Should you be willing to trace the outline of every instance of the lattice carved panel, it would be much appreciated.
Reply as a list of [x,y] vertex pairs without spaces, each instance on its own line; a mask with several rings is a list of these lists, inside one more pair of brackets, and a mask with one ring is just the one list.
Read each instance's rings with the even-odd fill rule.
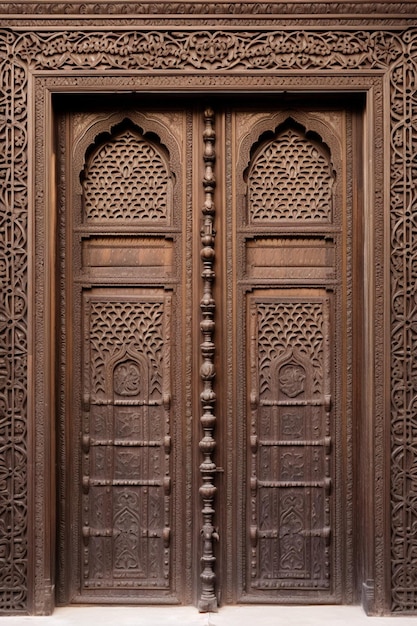
[[[323,312],[321,303],[311,303],[286,302],[277,304],[258,304],[257,311],[261,321],[258,326],[259,370],[259,393],[272,399],[276,393],[277,380],[273,376],[273,361],[285,354],[298,354],[301,359],[308,360],[311,365],[311,383],[310,392],[313,398],[323,393],[323,382],[324,378],[323,363],[323,356],[325,336],[323,330]],[[278,381],[288,397],[299,396],[298,390],[295,386],[297,366],[295,364],[292,371],[287,372],[288,382],[285,386],[285,371],[280,371]],[[289,382],[293,378],[294,393],[291,392]],[[300,365],[300,371],[304,368]]]
[[251,432],[251,511],[250,532],[251,544],[248,559],[251,564],[250,587],[253,592],[277,590],[330,590],[332,570],[331,537],[332,516],[330,457],[331,439],[330,410],[329,327],[330,299],[324,295],[316,299],[289,298],[284,294],[274,299],[263,300],[253,297],[250,308]]
[[171,213],[171,182],[166,161],[155,145],[128,130],[97,149],[86,169],[83,183],[84,203],[84,217],[87,223],[138,221],[165,223],[169,220]]
[[[114,375],[109,381],[108,363],[116,354],[120,354],[128,345],[130,350],[134,350],[139,354],[144,354],[149,364],[149,397],[163,394],[162,384],[163,348],[166,338],[163,333],[164,312],[160,302],[149,301],[145,303],[127,302],[122,304],[113,302],[93,304],[91,313],[92,319],[91,329],[95,331],[91,336],[91,355],[94,371],[89,388],[94,397],[98,399],[107,395],[110,386],[119,389],[119,395],[126,395],[126,391],[122,393],[122,373],[124,378],[123,385],[128,386],[129,363],[128,358],[122,370],[122,361],[115,370]],[[89,369],[85,374],[90,375]]]
[[82,517],[83,554],[82,591],[112,594],[115,588],[129,592],[133,589],[169,589],[171,516],[170,439],[170,298],[149,298],[142,296],[135,299],[112,295],[107,300],[86,295],[84,299],[84,367],[83,386],[84,408],[83,416],[82,461],[83,478]]
[[247,182],[249,190],[249,222],[258,223],[288,221],[331,222],[333,210],[333,185],[334,177],[329,158],[324,152],[322,146],[317,145],[295,129],[290,128],[280,133],[278,137],[260,148],[250,167]]

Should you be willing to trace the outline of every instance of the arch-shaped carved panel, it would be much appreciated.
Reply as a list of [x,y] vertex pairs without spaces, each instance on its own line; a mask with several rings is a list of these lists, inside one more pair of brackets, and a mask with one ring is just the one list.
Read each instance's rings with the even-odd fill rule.
[[161,146],[143,135],[136,129],[128,126],[99,144],[92,152],[81,175],[83,191],[83,218],[88,223],[100,223],[109,221],[128,222],[137,221],[170,223],[172,211],[172,179],[169,172],[168,159]]
[[258,223],[288,221],[333,222],[334,196],[333,188],[335,177],[331,161],[330,152],[320,139],[307,134],[303,128],[289,120],[272,138],[268,137],[255,148],[247,173],[249,222]]

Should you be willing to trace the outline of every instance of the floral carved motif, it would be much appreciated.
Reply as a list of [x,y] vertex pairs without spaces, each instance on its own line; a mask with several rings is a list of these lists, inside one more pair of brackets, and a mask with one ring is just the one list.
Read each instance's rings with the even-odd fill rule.
[[184,32],[179,31],[159,32],[113,32],[104,37],[88,32],[72,32],[64,36],[60,33],[28,34],[21,37],[18,42],[19,55],[34,69],[79,68],[134,70],[146,69],[159,70],[205,70],[238,69],[265,70],[290,69],[385,68],[389,62],[401,56],[401,42],[398,36],[379,32],[353,32],[335,31],[326,33],[296,32],[263,32],[259,33],[206,31]]
[[[1,525],[0,550],[0,610],[4,612],[28,611],[27,389],[28,281],[28,174],[27,99],[29,71],[127,70],[232,71],[270,72],[299,70],[320,72],[329,70],[348,71],[378,70],[388,73],[390,80],[391,118],[391,176],[390,199],[391,223],[391,481],[392,612],[417,612],[417,590],[414,583],[417,571],[414,504],[417,491],[416,412],[417,394],[416,373],[415,300],[417,280],[417,227],[413,218],[417,203],[417,132],[415,124],[417,117],[417,32],[350,31],[240,32],[223,31],[93,32],[15,32],[4,30],[0,32],[0,333],[0,476]],[[92,11],[91,3],[36,3],[37,11],[55,13]],[[0,6],[4,14],[22,12],[24,3],[11,3]],[[368,4],[368,11],[391,11],[388,4]],[[136,3],[117,6],[119,13],[140,9]],[[284,5],[255,5],[265,13],[271,13]],[[110,3],[96,3],[102,15],[112,11]],[[215,13],[229,12],[228,5],[211,5]],[[163,12],[179,11],[179,5],[164,3]],[[415,11],[416,3],[404,3],[400,12]],[[297,11],[311,12],[312,5],[296,4]],[[141,5],[143,13],[150,12],[150,3]],[[248,12],[257,12],[254,5],[244,5]],[[193,3],[196,13],[204,11]],[[330,5],[337,12],[338,3]]]

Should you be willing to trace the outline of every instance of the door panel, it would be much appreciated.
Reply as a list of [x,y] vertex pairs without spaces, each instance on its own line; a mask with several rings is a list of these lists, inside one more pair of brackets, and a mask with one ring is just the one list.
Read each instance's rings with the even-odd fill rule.
[[237,258],[234,262],[236,289],[235,336],[238,359],[245,369],[235,383],[239,390],[235,400],[241,423],[242,442],[238,449],[242,451],[235,472],[245,477],[243,487],[235,486],[239,495],[237,526],[241,548],[239,601],[292,602],[339,602],[346,588],[343,536],[347,533],[348,519],[340,516],[344,486],[339,478],[346,467],[344,436],[348,411],[346,385],[341,372],[351,358],[347,342],[351,305],[347,295],[351,290],[346,271],[348,261],[346,227],[352,216],[346,200],[346,114],[342,111],[236,112],[230,126],[230,134],[234,143],[236,168],[230,202],[235,208]]
[[184,580],[178,573],[187,567],[183,547],[187,532],[177,526],[181,509],[188,510],[184,500],[184,469],[188,457],[182,446],[185,395],[180,388],[183,352],[182,286],[179,279],[182,268],[183,173],[181,136],[184,122],[184,114],[161,115],[133,112],[129,117],[121,113],[64,114],[60,129],[68,143],[61,166],[71,184],[63,196],[60,247],[65,288],[61,291],[66,311],[61,332],[62,393],[67,397],[61,429],[62,478],[59,494],[62,524],[58,539],[62,555],[58,576],[58,598],[60,602],[179,602]]
[[331,442],[329,416],[331,400],[330,389],[329,327],[331,299],[324,289],[277,290],[272,295],[254,293],[248,300],[250,348],[250,399],[251,433],[250,438],[251,456],[249,464],[251,499],[248,515],[250,525],[251,589],[269,591],[276,589],[309,590],[329,589],[330,575],[329,547],[331,543],[331,525],[330,498],[332,481],[330,463]]
[[82,495],[81,507],[85,514],[82,529],[83,542],[82,593],[105,589],[122,591],[136,589],[169,589],[171,519],[172,515],[171,482],[170,347],[171,297],[163,294],[133,293],[126,295],[118,288],[98,293],[95,289],[83,294],[83,378]]
[[[218,107],[210,120],[197,103],[195,110],[122,108],[117,112],[99,109],[80,113],[65,111],[60,118],[60,158],[59,230],[60,366],[58,528],[58,602],[188,603],[211,591],[213,567],[216,595],[225,602],[350,602],[352,585],[350,453],[352,338],[352,220],[350,112],[341,108],[280,110],[276,107]],[[214,229],[202,236],[208,217],[214,220]],[[203,518],[211,545],[203,547]],[[210,350],[210,367],[200,367]],[[200,449],[208,454],[203,468]],[[201,403],[210,398],[210,411]]]
[[[156,284],[172,274],[172,243],[167,245],[159,232],[153,240],[140,232],[150,223],[159,230],[172,221],[172,183],[168,160],[159,145],[128,125],[94,147],[82,174],[81,264],[80,275],[83,318],[81,343],[82,377],[81,395],[83,399],[81,468],[82,472],[81,520],[83,537],[81,579],[81,595],[102,592],[119,595],[137,590],[169,590],[169,574],[171,567],[170,539],[172,518],[171,475],[171,306],[172,297],[161,288],[132,288],[128,291],[117,285],[105,288],[87,286],[85,273],[95,284],[134,278],[139,285],[146,275]],[[114,233],[115,227],[129,228],[128,234]]]

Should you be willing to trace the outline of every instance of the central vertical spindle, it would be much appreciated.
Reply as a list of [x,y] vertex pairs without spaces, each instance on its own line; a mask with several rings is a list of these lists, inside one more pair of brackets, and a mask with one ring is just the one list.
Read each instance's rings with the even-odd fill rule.
[[215,233],[214,226],[215,214],[214,193],[216,184],[214,175],[215,151],[214,112],[209,108],[204,111],[205,128],[203,133],[204,151],[203,156],[205,169],[203,183],[205,199],[202,209],[203,224],[201,232],[201,248],[203,292],[200,304],[201,312],[201,321],[200,326],[202,335],[201,352],[202,362],[200,372],[203,388],[200,396],[201,402],[201,423],[203,435],[199,445],[203,458],[200,468],[202,483],[199,491],[202,501],[202,551],[201,594],[199,604],[200,612],[217,611],[217,600],[215,590],[215,565],[214,542],[218,537],[214,525],[214,505],[216,490],[214,483],[216,468],[213,458],[216,443],[214,437],[216,420],[215,411],[216,396],[213,387],[215,375],[214,359],[215,353],[214,335],[215,329],[215,302],[213,296],[215,245]]

